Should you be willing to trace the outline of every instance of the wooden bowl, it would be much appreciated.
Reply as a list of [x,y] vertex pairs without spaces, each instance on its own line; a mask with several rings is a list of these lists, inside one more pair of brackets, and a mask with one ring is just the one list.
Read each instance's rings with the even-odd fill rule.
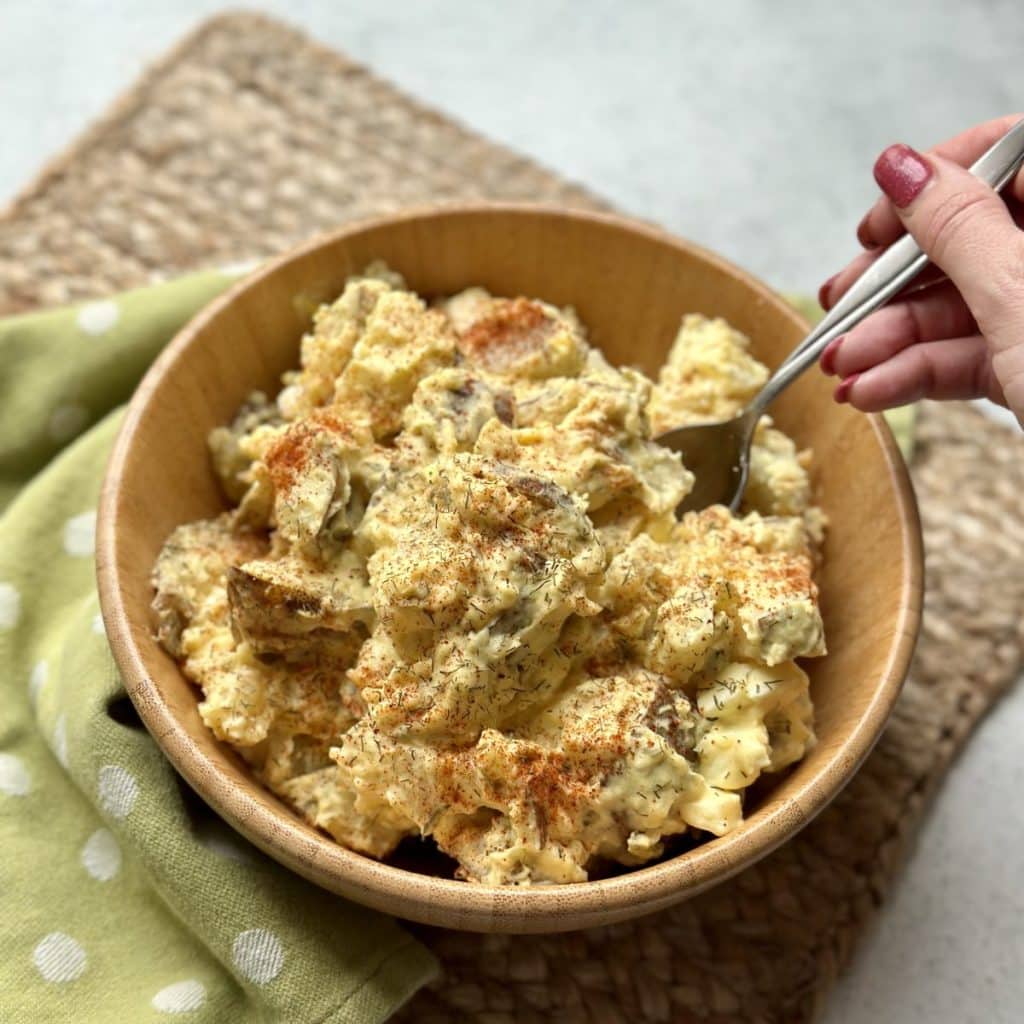
[[814,750],[754,806],[742,828],[673,858],[608,879],[537,889],[491,888],[430,876],[426,862],[405,870],[353,853],[302,821],[249,774],[241,760],[210,733],[197,713],[197,693],[154,640],[149,572],[166,537],[180,523],[216,514],[224,505],[205,447],[210,428],[227,422],[254,387],[276,393],[281,372],[298,364],[298,342],[316,304],[339,294],[347,277],[378,258],[404,274],[411,288],[429,297],[480,284],[500,295],[525,295],[574,306],[610,360],[656,373],[685,312],[721,315],[752,338],[755,354],[773,367],[805,333],[805,321],[765,286],[711,253],[643,225],[607,216],[538,207],[475,205],[421,211],[349,226],[315,240],[267,265],[220,297],[184,328],[152,366],[132,400],[106,472],[98,529],[98,574],[104,621],[125,685],[144,722],[179,772],[214,809],[267,854],[329,890],[395,915],[449,928],[484,931],[537,932],[581,928],[642,915],[693,896],[748,866],[794,835],[846,785],[880,734],[905,677],[918,630],[922,593],[922,555],[916,506],[904,464],[883,420],[833,403],[826,379],[812,371],[790,389],[772,411],[781,428],[814,451],[816,487],[831,522],[820,579],[821,602],[830,654],[804,664],[810,674],[819,741]]

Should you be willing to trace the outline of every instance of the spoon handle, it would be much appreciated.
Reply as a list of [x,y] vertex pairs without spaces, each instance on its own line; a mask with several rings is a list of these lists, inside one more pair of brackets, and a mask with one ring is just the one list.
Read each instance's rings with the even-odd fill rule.
[[[868,267],[824,318],[785,360],[751,404],[760,414],[777,395],[819,358],[822,352],[833,339],[846,332],[894,296],[919,274],[929,260],[910,235],[906,235],[892,245]],[[971,167],[970,171],[997,191],[1005,186],[1024,163],[1024,119],[1018,122]]]

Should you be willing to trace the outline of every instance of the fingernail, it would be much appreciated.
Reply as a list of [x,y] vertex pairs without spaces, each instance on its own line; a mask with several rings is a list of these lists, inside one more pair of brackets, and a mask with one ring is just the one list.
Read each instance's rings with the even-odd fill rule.
[[825,349],[820,358],[820,366],[823,372],[828,375],[833,375],[836,373],[834,363],[840,345],[843,340],[844,336],[841,336],[832,340]]
[[834,275],[823,283],[819,289],[818,296],[819,303],[823,309],[828,309],[827,305],[829,292],[838,275]]
[[869,214],[865,216],[858,225],[856,233],[858,240],[864,248],[871,250],[877,249],[880,246],[870,233],[869,226]]
[[902,209],[909,205],[920,193],[932,176],[932,168],[923,156],[908,146],[901,144],[896,144],[887,148],[879,157],[874,166],[874,177],[880,188],[897,207]]
[[849,401],[849,393],[853,385],[860,376],[859,372],[843,379],[834,392],[834,400],[841,404]]

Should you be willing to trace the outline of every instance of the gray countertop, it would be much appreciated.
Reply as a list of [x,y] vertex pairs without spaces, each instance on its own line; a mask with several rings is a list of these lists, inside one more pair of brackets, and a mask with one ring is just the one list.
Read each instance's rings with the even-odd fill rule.
[[[502,6],[458,0],[371,5],[327,0],[282,0],[261,5],[370,65],[411,93],[594,189],[622,207],[723,253],[781,289],[811,291],[855,251],[854,226],[876,192],[869,169],[876,154],[893,140],[925,146],[981,120],[1023,108],[1019,92],[1024,16],[1016,0],[947,4],[924,1],[816,5],[781,2],[523,2]],[[1016,784],[1024,772],[1024,688],[1018,687],[977,731],[930,813],[919,844],[826,1012],[826,1024],[1010,1022],[1024,1019],[1024,842],[1024,801]],[[157,56],[201,18],[222,6],[209,0],[147,2],[0,0],[0,203],[7,199]]]

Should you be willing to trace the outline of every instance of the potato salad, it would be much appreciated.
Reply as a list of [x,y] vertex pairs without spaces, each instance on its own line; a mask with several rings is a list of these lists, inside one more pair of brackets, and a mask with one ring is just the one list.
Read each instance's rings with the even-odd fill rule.
[[494,297],[478,287],[432,302],[414,294],[397,274],[375,264],[318,311],[276,399],[257,392],[208,442],[231,511],[179,527],[168,540],[153,571],[158,639],[201,691],[200,716],[217,737],[238,751],[261,781],[309,822],[354,851],[384,859],[407,837],[427,837],[457,863],[456,877],[489,886],[582,882],[611,863],[638,866],[661,856],[673,837],[721,836],[742,823],[745,790],[760,777],[797,762],[815,741],[808,678],[795,660],[826,651],[813,574],[825,526],[808,477],[809,457],[765,418],[756,433],[747,502],[739,517],[719,506],[675,516],[694,479],[678,456],[651,441],[658,432],[685,423],[732,416],[768,377],[743,336],[720,319],[686,316],[658,381],[606,361],[574,313],[535,299]]

